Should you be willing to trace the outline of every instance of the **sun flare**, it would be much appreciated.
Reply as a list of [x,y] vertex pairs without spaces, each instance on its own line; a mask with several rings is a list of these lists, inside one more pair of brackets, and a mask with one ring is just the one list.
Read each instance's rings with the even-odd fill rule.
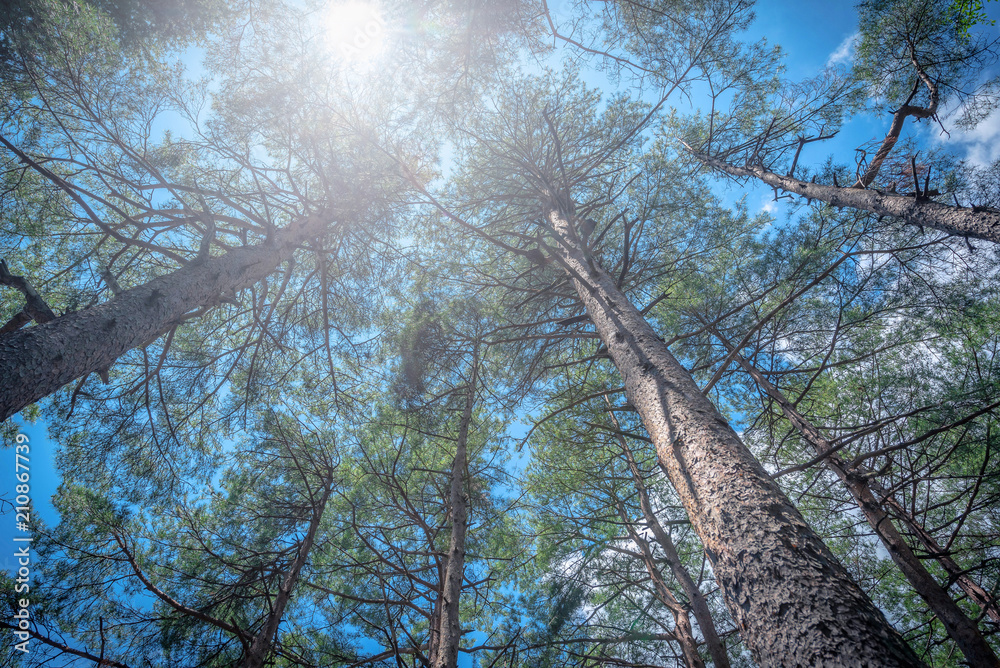
[[350,1],[329,3],[324,16],[324,30],[328,45],[344,60],[356,63],[373,60],[383,52],[386,46],[387,24],[381,8],[377,3],[371,2]]

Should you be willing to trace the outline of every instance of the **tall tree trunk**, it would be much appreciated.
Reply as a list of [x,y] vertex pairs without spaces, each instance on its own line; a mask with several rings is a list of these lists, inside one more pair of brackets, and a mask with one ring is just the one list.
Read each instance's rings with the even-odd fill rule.
[[825,202],[837,207],[847,207],[895,217],[909,224],[929,227],[949,234],[1000,243],[1000,210],[956,207],[912,196],[884,193],[872,190],[809,183],[793,177],[778,175],[759,166],[739,167],[708,156],[694,154],[697,159],[709,166],[737,177],[754,177],[773,187]]
[[239,664],[240,668],[261,668],[269,656],[291,594],[312,547],[323,512],[332,490],[332,482],[329,480],[317,507],[313,511],[313,515],[305,536],[300,544],[295,558],[283,578],[265,623],[253,640]]
[[464,411],[461,419],[451,474],[450,495],[451,532],[441,596],[437,646],[431,648],[431,668],[456,668],[461,637],[460,602],[464,574],[465,548],[468,519],[468,498],[466,490],[466,472],[468,464],[468,437],[472,419],[478,371],[478,351],[473,353],[471,377],[468,386]]
[[990,646],[980,633],[977,625],[964,614],[955,602],[926,569],[921,561],[912,551],[873,492],[863,472],[850,468],[833,449],[832,444],[826,440],[815,426],[797,411],[790,401],[747,360],[735,350],[730,342],[712,326],[708,329],[715,335],[744,370],[781,408],[784,415],[813,447],[818,455],[830,454],[824,459],[828,466],[845,484],[869,523],[897,566],[941,623],[972,666],[1000,668],[1000,662]]
[[728,606],[750,652],[762,667],[873,665],[888,667],[923,665],[912,650],[854,582],[693,381],[607,272],[586,252],[569,214],[552,205],[546,207],[546,219],[559,244],[557,253],[624,382],[627,398],[636,408],[664,466],[704,546]]
[[[730,668],[729,657],[719,636],[710,610],[704,596],[681,561],[670,535],[663,527],[654,513],[647,489],[637,463],[625,437],[619,434],[618,439],[637,489],[640,506],[645,521],[664,554],[672,573],[679,583],[683,592],[690,602],[691,608],[703,636],[710,655],[716,668]],[[615,427],[621,430],[614,413],[609,411],[609,415]],[[609,402],[606,394],[605,401]]]
[[48,322],[0,336],[0,420],[4,420],[24,407],[50,394],[64,385],[89,373],[108,368],[120,356],[131,349],[149,343],[192,310],[219,303],[220,299],[255,284],[272,273],[302,241],[321,232],[325,223],[321,216],[311,216],[300,220],[275,235],[274,243],[234,249],[220,256],[192,262],[173,272],[121,293],[104,303],[58,317]]

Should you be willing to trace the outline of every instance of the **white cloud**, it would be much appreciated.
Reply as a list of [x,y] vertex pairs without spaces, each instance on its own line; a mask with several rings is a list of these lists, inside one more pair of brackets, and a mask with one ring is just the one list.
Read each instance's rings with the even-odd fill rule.
[[778,211],[778,203],[771,197],[766,196],[761,198],[761,205],[759,211],[773,216]]
[[982,167],[990,164],[1000,156],[1000,106],[996,109],[973,129],[964,129],[957,126],[956,121],[963,116],[962,106],[953,106],[940,113],[941,120],[947,132],[943,132],[940,125],[935,122],[921,122],[922,131],[934,144],[947,146],[961,158],[973,165]]
[[996,109],[976,127],[969,131],[964,131],[957,128],[950,128],[951,139],[945,137],[946,142],[956,142],[964,151],[964,158],[970,163],[980,166],[985,166],[993,162],[1000,154],[1000,109]]
[[[953,96],[945,102],[939,110],[940,122],[922,122],[918,124],[921,128],[920,133],[934,145],[946,147],[949,151],[972,165],[982,167],[990,164],[1000,157],[1000,106],[996,105],[1000,86],[996,85],[1000,78],[1000,69],[993,67],[982,72],[976,87],[980,95],[978,99],[971,97],[963,100],[957,96]],[[992,111],[973,128],[958,127],[959,121],[967,118],[967,105],[975,104],[980,103],[972,111],[989,110],[989,106],[993,106]],[[972,113],[973,118],[982,118],[981,113]]]
[[839,64],[848,64],[853,57],[854,50],[857,42],[860,36],[859,32],[856,32],[846,37],[830,55],[827,61],[827,66],[831,66]]

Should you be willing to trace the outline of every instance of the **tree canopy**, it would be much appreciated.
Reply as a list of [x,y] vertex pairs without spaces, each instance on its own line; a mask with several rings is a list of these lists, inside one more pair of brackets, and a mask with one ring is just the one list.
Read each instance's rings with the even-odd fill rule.
[[132,2],[25,0],[0,9],[0,239],[0,405],[4,443],[17,456],[45,447],[20,433],[28,421],[48,428],[61,481],[48,516],[27,471],[0,500],[26,561],[3,576],[2,658],[16,666],[426,666],[432,668],[560,666],[1000,666],[998,502],[1000,160],[973,161],[948,134],[985,137],[998,120],[999,43],[989,3],[864,0],[841,55],[806,80],[794,80],[749,0],[369,2],[294,0]]

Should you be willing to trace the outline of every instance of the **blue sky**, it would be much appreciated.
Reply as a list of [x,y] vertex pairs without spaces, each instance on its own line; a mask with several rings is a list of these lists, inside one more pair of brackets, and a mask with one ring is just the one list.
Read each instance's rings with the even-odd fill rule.
[[769,43],[781,45],[788,55],[786,61],[787,75],[793,79],[813,76],[825,66],[830,58],[857,29],[856,10],[851,2],[805,0],[801,2],[767,0],[756,4],[756,21],[749,34],[754,37],[766,37]]
[[[22,425],[21,433],[29,437],[30,477],[30,494],[37,513],[47,523],[53,523],[57,515],[51,504],[51,499],[58,485],[58,477],[55,471],[55,450],[52,441],[48,438],[44,424],[26,425],[15,416],[14,420]],[[13,503],[15,496],[15,451],[12,444],[5,444],[2,457],[4,465],[2,471],[5,479],[0,487],[4,513],[0,517],[0,567],[12,573],[18,569],[13,554],[15,544],[12,539],[15,535],[23,536],[23,533],[16,531],[15,516],[7,502]]]

